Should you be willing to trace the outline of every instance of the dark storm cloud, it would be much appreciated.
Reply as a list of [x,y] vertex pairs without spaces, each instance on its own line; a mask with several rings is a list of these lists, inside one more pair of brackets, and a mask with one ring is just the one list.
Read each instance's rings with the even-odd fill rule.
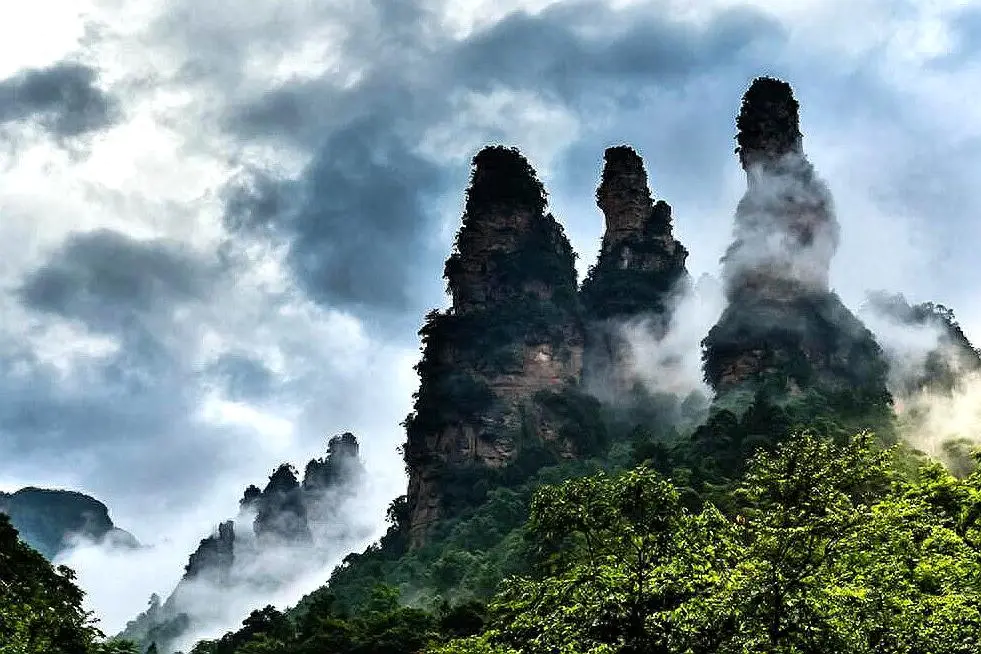
[[97,71],[80,63],[60,62],[46,68],[23,71],[0,82],[0,124],[24,121],[35,120],[55,136],[63,138],[73,137],[104,128],[113,122],[120,109],[116,99],[97,87]]
[[176,302],[205,298],[217,273],[217,268],[177,243],[164,240],[138,241],[113,230],[102,229],[97,231],[73,233],[49,260],[27,276],[20,289],[20,296],[25,305],[33,309],[84,321],[90,328],[114,331],[138,315],[150,313],[155,307],[167,307]]
[[127,347],[104,360],[80,365],[83,382],[67,383],[60,373],[27,353],[9,354],[0,360],[0,392],[5,400],[0,406],[0,439],[3,443],[6,474],[40,476],[34,467],[39,459],[56,468],[63,465],[88,479],[88,486],[96,486],[108,497],[129,498],[134,502],[173,502],[180,505],[197,499],[202,487],[211,482],[215,473],[235,464],[237,433],[195,421],[200,406],[193,380],[181,373],[172,353]]
[[208,302],[221,272],[220,267],[176,243],[161,239],[140,241],[106,229],[73,234],[41,265],[26,276],[18,291],[22,304],[35,311],[83,323],[89,330],[109,336],[117,346],[113,352],[92,356],[74,356],[69,374],[38,356],[36,348],[27,344],[0,350],[0,440],[14,470],[18,452],[57,460],[59,452],[76,454],[72,469],[89,471],[102,487],[120,495],[137,497],[164,493],[169,501],[185,502],[209,482],[209,471],[221,470],[231,462],[235,435],[230,430],[197,421],[201,405],[201,378],[187,362],[196,345],[181,337],[173,310]]
[[716,73],[718,69],[759,47],[779,41],[784,31],[777,22],[757,10],[742,8],[721,11],[704,28],[673,21],[661,14],[642,8],[626,11],[615,11],[603,6],[559,3],[536,15],[515,13],[463,43],[451,57],[453,77],[473,88],[484,88],[497,84],[542,91],[559,96],[571,103],[589,99],[590,95],[610,93],[611,87],[619,87],[632,96],[651,85],[672,86],[699,75]]
[[265,364],[242,352],[222,354],[209,368],[208,375],[222,382],[230,399],[234,401],[243,401],[260,400],[269,396],[275,385],[275,379],[273,374]]
[[293,239],[289,261],[299,280],[311,297],[327,305],[356,306],[362,304],[403,309],[412,308],[408,287],[418,275],[412,261],[429,259],[432,254],[431,233],[419,227],[429,221],[425,208],[425,194],[434,192],[439,178],[435,167],[412,152],[389,133],[387,125],[377,119],[347,127],[330,136],[305,174],[302,192],[304,203],[293,222],[298,237]]
[[296,183],[273,184],[261,175],[229,193],[228,222],[233,225],[262,225],[291,240],[289,263],[299,282],[314,299],[327,305],[359,310],[413,310],[436,301],[446,244],[436,241],[441,220],[428,201],[439,194],[456,192],[462,199],[467,169],[444,169],[415,154],[427,130],[454,118],[452,99],[461,92],[487,91],[497,87],[539,93],[578,114],[586,113],[591,102],[634,102],[652,87],[673,87],[754,56],[754,50],[780,40],[782,33],[774,22],[759,12],[744,10],[723,12],[702,29],[672,21],[648,9],[623,11],[577,3],[567,3],[533,16],[520,12],[460,42],[432,35],[431,31],[403,29],[423,19],[419,11],[395,21],[387,3],[381,7],[376,28],[387,21],[404,27],[396,32],[359,29],[346,45],[368,64],[362,80],[350,89],[341,89],[331,78],[287,84],[236,106],[229,113],[227,127],[242,138],[284,140],[314,148],[314,159]]
[[[422,275],[414,262],[434,256],[432,234],[425,230],[431,219],[426,215],[424,198],[438,187],[439,175],[434,165],[412,153],[406,144],[393,137],[383,120],[364,120],[330,134],[299,182],[275,182],[260,177],[258,182],[237,192],[229,202],[228,224],[234,227],[271,227],[290,240],[288,261],[300,284],[312,299],[327,305],[347,308],[370,307],[403,310],[414,306],[408,293]],[[294,206],[288,206],[284,196],[292,196]]]

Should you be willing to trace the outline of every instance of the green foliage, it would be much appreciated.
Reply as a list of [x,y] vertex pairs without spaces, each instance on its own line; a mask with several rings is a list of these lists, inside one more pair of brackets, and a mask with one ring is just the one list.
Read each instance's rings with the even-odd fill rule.
[[431,649],[442,654],[477,652],[729,652],[844,653],[898,652],[965,653],[978,651],[981,622],[981,551],[978,546],[981,505],[981,472],[960,481],[936,465],[926,465],[912,481],[896,473],[894,451],[880,449],[864,434],[839,444],[827,438],[802,433],[768,452],[759,451],[731,495],[732,509],[721,510],[711,503],[694,512],[683,506],[677,486],[651,469],[641,468],[617,476],[601,475],[542,489],[533,502],[529,527],[536,555],[535,573],[509,579],[490,606],[491,623],[482,635]]
[[565,234],[563,226],[549,213],[540,218],[533,218],[530,222],[528,231],[514,252],[498,254],[491,259],[490,265],[495,281],[501,288],[512,289],[512,293],[533,289],[536,282],[551,290],[550,301],[564,310],[578,313],[577,278],[575,264],[576,255]]
[[472,160],[472,174],[466,197],[467,214],[471,215],[475,208],[493,207],[501,204],[526,206],[538,212],[543,212],[547,202],[547,195],[533,168],[518,149],[499,145],[484,147]]
[[402,606],[397,589],[388,586],[374,586],[358,614],[351,615],[339,608],[332,594],[324,593],[310,600],[295,619],[270,607],[252,613],[243,623],[243,627],[216,640],[199,642],[189,654],[415,654],[430,645],[457,636],[466,637],[479,631],[484,625],[481,607],[467,604],[451,605],[445,604],[431,611]]
[[[703,438],[656,436],[650,427],[605,424],[615,442],[633,442],[632,455],[620,460],[616,443],[601,458],[548,464],[522,478],[464,476],[448,483],[483,487],[470,507],[438,525],[424,547],[410,551],[398,546],[405,500],[392,502],[389,534],[362,554],[348,556],[325,586],[280,619],[254,620],[240,631],[198,646],[193,654],[364,652],[511,653],[560,652],[831,652],[972,652],[977,646],[981,574],[981,472],[960,479],[897,448],[883,450],[871,436],[847,437],[841,424],[826,416],[812,433],[798,433],[797,415],[838,400],[822,396],[780,406],[759,392],[740,412],[716,411]],[[570,420],[582,420],[571,397],[543,399],[569,411]],[[616,461],[645,460],[649,465],[618,474]]]
[[607,431],[600,402],[577,386],[566,386],[560,391],[540,391],[535,398],[537,404],[543,408],[549,420],[549,424],[554,425],[560,438],[573,446],[576,453],[581,456],[597,456],[605,452],[609,445]]
[[76,585],[74,571],[64,566],[53,567],[41,554],[20,541],[17,533],[6,514],[0,512],[0,654],[136,654],[135,644],[123,641],[102,642],[102,634],[95,626],[90,614],[82,608],[83,593]]
[[729,366],[738,359],[751,355],[758,358],[753,378],[741,381],[785,392],[791,387],[828,393],[856,393],[866,400],[888,405],[890,400],[886,391],[887,363],[871,332],[844,306],[834,293],[800,295],[788,301],[775,301],[746,296],[732,302],[703,341],[704,378],[713,388],[720,389]]
[[532,470],[542,450],[527,450],[528,462],[523,469],[520,456],[515,471],[481,469],[473,471],[474,478],[462,472],[458,478],[446,477],[441,483],[448,484],[450,500],[459,502],[470,488],[474,496],[466,509],[436,525],[423,547],[410,551],[399,548],[400,524],[395,523],[380,544],[368,548],[365,552],[350,555],[332,574],[329,586],[337,606],[354,614],[367,600],[367,594],[375,583],[383,583],[399,588],[404,600],[418,606],[432,606],[444,600],[463,602],[486,599],[493,595],[502,579],[525,570],[529,559],[525,537],[525,527],[531,498],[536,488],[565,479],[594,473],[603,468],[599,460],[570,461],[557,465],[551,458],[548,465]]

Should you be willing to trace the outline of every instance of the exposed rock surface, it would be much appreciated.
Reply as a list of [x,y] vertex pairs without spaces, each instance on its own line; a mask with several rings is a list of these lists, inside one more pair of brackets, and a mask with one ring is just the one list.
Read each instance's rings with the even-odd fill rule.
[[778,391],[793,393],[802,388],[819,387],[888,398],[885,383],[886,366],[881,352],[872,335],[828,287],[829,264],[837,246],[838,229],[829,192],[804,155],[798,120],[798,105],[788,84],[768,77],[755,80],[745,95],[737,122],[739,130],[737,151],[747,176],[747,191],[736,209],[734,239],[722,262],[728,307],[703,342],[706,381],[720,394],[750,382],[757,385],[770,380]]
[[528,162],[515,150],[498,146],[486,148],[476,155],[462,223],[454,251],[446,263],[445,274],[454,305],[446,312],[431,312],[422,331],[424,356],[417,368],[421,377],[414,410],[407,420],[405,458],[410,477],[408,493],[408,529],[412,545],[421,545],[431,524],[451,511],[444,492],[454,474],[473,469],[500,468],[514,461],[526,445],[544,443],[560,456],[572,456],[573,446],[559,439],[534,399],[536,393],[578,383],[582,369],[583,335],[572,249],[560,224],[546,211],[545,191]]
[[223,585],[228,583],[232,566],[234,562],[234,521],[230,520],[219,524],[216,533],[206,538],[202,539],[197,550],[190,555],[188,564],[185,568],[184,578],[189,580],[198,579],[205,575],[210,576],[214,582]]
[[8,514],[21,539],[51,560],[70,545],[73,537],[78,536],[98,542],[109,542],[116,546],[139,547],[136,539],[126,531],[116,528],[111,519],[105,504],[87,495],[73,491],[27,487],[10,494],[0,492],[0,512]]
[[[155,641],[160,651],[168,651],[184,634],[197,625],[208,624],[221,614],[222,606],[211,606],[226,593],[234,594],[259,588],[266,592],[274,592],[301,574],[341,554],[368,534],[369,525],[347,524],[352,518],[344,503],[360,491],[364,473],[357,440],[350,432],[329,439],[326,456],[308,462],[301,482],[292,466],[284,463],[274,470],[264,488],[249,484],[244,493],[237,518],[220,523],[215,533],[203,539],[189,558],[185,573],[175,589],[162,605],[155,595],[148,610],[129,623],[122,635],[148,645]],[[206,614],[210,607],[217,615]]]
[[605,216],[605,229],[598,261],[590,270],[582,286],[581,295],[589,326],[584,374],[590,387],[602,391],[605,398],[612,400],[626,396],[635,382],[626,361],[629,356],[628,346],[622,332],[623,321],[643,317],[658,339],[667,328],[674,300],[690,281],[685,265],[688,252],[672,235],[671,208],[664,200],[653,201],[642,159],[631,147],[623,145],[606,149],[601,182],[596,193],[597,203]]
[[644,313],[666,315],[674,292],[689,279],[684,265],[689,252],[672,235],[671,208],[664,200],[653,201],[648,184],[648,179],[641,157],[629,146],[607,148],[601,182],[596,192],[597,202],[605,217],[605,229],[598,261],[584,281],[582,291],[583,302],[588,317],[595,320],[629,317]]

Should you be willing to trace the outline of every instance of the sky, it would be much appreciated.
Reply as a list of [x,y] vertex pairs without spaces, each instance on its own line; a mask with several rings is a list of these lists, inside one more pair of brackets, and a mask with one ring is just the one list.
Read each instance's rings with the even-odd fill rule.
[[164,571],[154,584],[175,582],[188,553],[216,521],[233,515],[245,485],[263,482],[280,460],[301,463],[323,453],[329,436],[349,430],[360,438],[379,526],[387,503],[405,490],[400,423],[411,408],[420,321],[429,308],[447,306],[440,272],[459,222],[471,156],[487,142],[518,146],[535,166],[578,254],[581,275],[595,259],[603,224],[593,196],[606,147],[629,142],[644,156],[654,195],[672,204],[676,235],[690,251],[689,272],[717,276],[745,179],[733,151],[739,98],[755,75],[774,75],[790,81],[800,102],[805,151],[831,189],[843,232],[830,279],[846,303],[857,310],[868,290],[881,289],[952,306],[970,339],[981,343],[980,221],[981,119],[981,2],[945,0],[560,0],[208,0],[39,0],[0,6],[0,490],[30,485],[79,489],[105,501],[116,524],[159,549],[142,554]]

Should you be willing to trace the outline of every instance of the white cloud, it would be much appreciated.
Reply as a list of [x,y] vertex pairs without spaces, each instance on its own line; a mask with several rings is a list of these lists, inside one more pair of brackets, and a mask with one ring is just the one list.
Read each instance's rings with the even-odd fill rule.
[[669,393],[684,398],[695,391],[709,398],[713,393],[702,377],[701,341],[721,315],[725,303],[721,285],[718,280],[705,275],[677,299],[667,331],[661,338],[657,338],[648,321],[641,317],[619,326],[627,347],[627,362],[632,376],[654,394]]
[[83,0],[67,4],[61,0],[41,0],[30,3],[4,3],[0,8],[0,80],[24,68],[41,68],[57,61],[76,49],[85,32],[85,16],[94,3]]
[[563,149],[576,140],[579,134],[579,121],[576,115],[560,104],[548,102],[534,92],[499,87],[487,92],[466,91],[458,93],[451,101],[450,122],[433,126],[424,135],[419,148],[422,154],[442,163],[465,165],[484,144],[496,142],[518,145],[543,177]]

